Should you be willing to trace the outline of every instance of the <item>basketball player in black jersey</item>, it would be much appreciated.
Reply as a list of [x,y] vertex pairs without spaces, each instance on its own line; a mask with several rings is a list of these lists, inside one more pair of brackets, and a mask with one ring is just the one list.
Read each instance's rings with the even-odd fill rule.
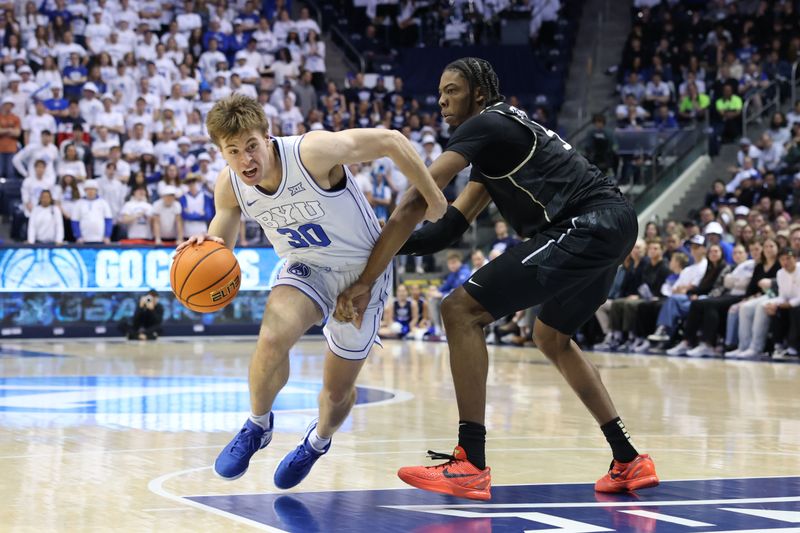
[[542,309],[533,328],[537,346],[555,365],[597,421],[611,446],[614,459],[607,474],[596,483],[595,490],[605,492],[631,491],[658,484],[653,460],[636,452],[596,369],[570,337],[604,303],[618,267],[633,246],[639,231],[635,212],[615,186],[593,165],[556,134],[528,118],[525,113],[503,102],[496,75],[488,61],[465,57],[446,66],[439,84],[441,114],[454,132],[444,152],[428,169],[442,188],[461,170],[472,163],[470,182],[448,210],[444,218],[411,234],[415,225],[422,219],[425,203],[417,193],[408,193],[387,223],[359,280],[339,297],[337,313],[341,321],[358,317],[360,300],[397,252],[427,255],[454,243],[491,200],[506,220],[525,241],[484,266],[441,303],[459,412],[459,444],[452,455],[431,452],[431,457],[448,461],[434,467],[402,467],[397,474],[407,483],[420,488],[472,499],[490,499],[490,470],[485,464],[485,391],[489,360],[482,327],[501,317],[542,303]]

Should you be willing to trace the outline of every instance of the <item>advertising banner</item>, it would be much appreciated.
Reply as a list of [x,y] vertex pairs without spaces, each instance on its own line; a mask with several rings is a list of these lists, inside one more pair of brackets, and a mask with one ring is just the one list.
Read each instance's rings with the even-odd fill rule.
[[151,289],[158,291],[164,309],[164,334],[210,331],[220,333],[255,332],[261,321],[267,297],[282,263],[272,248],[263,247],[235,249],[235,253],[242,272],[240,292],[232,303],[220,311],[204,314],[191,311],[181,304],[171,292],[169,277],[174,248],[138,247],[20,247],[0,248],[0,337],[33,337],[83,334],[118,335],[118,324],[132,317],[142,295]]
[[[174,253],[174,248],[138,247],[9,247],[0,249],[0,292],[24,293],[47,292],[144,292],[150,289],[169,292],[169,274]],[[260,247],[256,248],[241,248],[234,251],[242,272],[241,291],[267,291],[271,288],[273,277],[277,274],[279,259],[272,248]]]

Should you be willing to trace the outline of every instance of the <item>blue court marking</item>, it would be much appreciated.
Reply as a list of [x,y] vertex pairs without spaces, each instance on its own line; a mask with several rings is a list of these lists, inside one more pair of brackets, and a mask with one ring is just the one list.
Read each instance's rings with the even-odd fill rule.
[[66,355],[39,351],[14,348],[0,346],[0,358],[15,358],[20,357],[41,358],[46,357],[57,358],[70,357]]
[[[0,413],[47,413],[58,415],[73,413],[90,414],[181,414],[248,413],[250,408],[247,380],[239,378],[207,377],[91,376],[56,376],[52,377],[0,377]],[[318,382],[290,381],[277,397],[273,407],[273,411],[291,411],[317,408],[317,398],[322,386]],[[357,387],[356,404],[366,404],[390,400],[396,397],[395,393],[375,388]]]
[[[800,531],[800,477],[763,478],[690,480],[662,482],[660,486],[634,494],[610,495],[595,493],[591,484],[557,484],[498,486],[492,488],[492,500],[487,502],[465,500],[414,489],[388,490],[364,490],[278,494],[258,494],[215,496],[190,496],[189,500],[288,532],[313,532],[346,531],[350,533],[402,532],[427,533],[517,533],[537,531],[583,533],[606,531],[627,532],[647,532]],[[316,469],[325,469],[321,462]]]

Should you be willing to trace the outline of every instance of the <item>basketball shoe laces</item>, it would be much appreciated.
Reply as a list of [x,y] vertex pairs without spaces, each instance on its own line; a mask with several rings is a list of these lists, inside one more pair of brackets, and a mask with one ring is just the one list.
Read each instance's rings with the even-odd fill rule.
[[428,457],[432,460],[447,460],[447,462],[440,464],[431,466],[425,468],[435,469],[444,468],[450,465],[455,462],[460,461],[454,455],[428,450],[427,453]]
[[306,463],[310,460],[317,459],[313,454],[309,452],[308,448],[310,448],[317,453],[317,457],[321,455],[324,452],[317,452],[307,441],[303,441],[299,447],[298,453],[294,455],[290,461],[288,466],[290,467],[298,464],[302,465]]
[[[628,463],[623,463],[612,460],[608,472],[611,479],[616,481],[623,477],[623,475],[626,471],[630,464],[636,461],[638,457]],[[636,473],[638,474],[638,469]],[[615,466],[617,467],[615,470]]]
[[263,434],[260,436],[256,436],[255,432],[246,427],[243,427],[238,434],[231,447],[230,453],[235,456],[241,458],[250,453],[253,448],[260,449],[263,438]]

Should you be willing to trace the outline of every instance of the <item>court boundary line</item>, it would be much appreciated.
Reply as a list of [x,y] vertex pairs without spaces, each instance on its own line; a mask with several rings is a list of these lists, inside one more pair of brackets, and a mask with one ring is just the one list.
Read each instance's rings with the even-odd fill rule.
[[[661,480],[661,483],[672,482],[705,481],[749,480],[752,479],[771,479],[800,478],[800,474],[795,475],[752,476],[741,476],[729,478],[722,477],[700,478],[688,478]],[[548,482],[524,483],[517,483],[497,485],[492,485],[495,487],[514,487],[535,485],[540,486],[565,485],[594,485],[595,481],[590,481]],[[397,490],[414,489],[410,485],[401,487],[389,487],[374,489],[359,489],[353,488],[329,490],[306,490],[301,492],[308,493],[341,492],[348,492],[372,490]],[[188,498],[193,497],[228,496],[244,496],[264,494],[280,494],[276,492],[265,491],[256,493],[231,493],[221,494],[191,495],[183,496]]]
[[[766,479],[800,478],[800,473],[793,475],[751,476],[697,478],[686,478],[663,480],[665,482],[706,481],[721,480]],[[282,494],[286,491],[261,491],[257,492],[210,494],[192,494],[181,496],[185,498],[220,496],[242,496],[266,494]],[[588,484],[594,485],[595,480],[588,481],[552,482],[523,483],[496,485],[497,486],[559,485]],[[213,469],[213,464],[184,470],[177,471],[163,475],[158,478],[165,481],[189,473]],[[409,452],[401,451],[384,451],[380,452],[350,452],[337,454],[338,457],[368,455],[399,455]],[[409,487],[387,487],[383,488],[366,489],[360,488],[330,490],[326,489],[301,491],[319,493],[328,492],[378,490],[401,490]],[[495,452],[522,451],[531,451],[532,449],[517,448],[509,449],[495,449],[490,450]],[[267,463],[271,461],[277,462],[279,458],[268,458],[251,460],[251,463]],[[608,451],[604,448],[580,448],[584,451]],[[551,449],[539,449],[547,451],[559,451],[563,448],[553,448]],[[770,454],[767,452],[755,452],[754,455],[763,454]],[[718,453],[727,453],[727,450],[719,450]],[[781,455],[788,454],[781,451]]]
[[[654,506],[706,505],[727,504],[774,503],[800,501],[800,496],[788,497],[713,500],[608,502],[577,502],[526,504],[464,504],[417,506],[413,509],[405,509],[409,506],[382,506],[380,507],[419,511],[447,508],[468,508],[472,507],[491,508],[562,508]],[[166,481],[185,474],[211,469],[213,466],[202,466],[165,474],[148,482],[148,489],[153,493],[174,502],[208,512],[224,518],[265,531],[276,533],[289,533],[283,530],[192,500],[192,498],[271,495],[280,494],[285,492],[264,491],[255,493],[240,493],[193,495],[178,496],[165,489],[163,485]],[[666,482],[745,480],[750,479],[798,479],[800,475],[792,476],[747,476],[728,478],[721,477],[676,479]],[[594,482],[543,482],[496,485],[500,487],[571,485],[589,485]],[[373,491],[411,490],[411,487],[386,487],[388,488],[366,489],[310,490],[303,493],[357,492],[370,490]]]
[[242,516],[227,512],[211,506],[194,501],[188,497],[176,495],[166,490],[163,486],[165,481],[179,475],[212,468],[211,466],[203,466],[163,475],[150,481],[147,486],[151,492],[168,500],[187,506],[193,507],[233,521],[272,533],[288,533],[288,532],[247,518]]
[[[710,356],[704,356],[700,358],[688,358],[682,355],[674,356],[664,353],[651,353],[641,354],[633,352],[619,352],[587,350],[586,353],[599,356],[614,356],[631,357],[638,359],[660,357],[698,362],[749,363],[791,364],[800,365],[800,359],[783,359],[775,360],[769,357],[748,358],[744,359],[734,358],[726,358],[720,355]],[[188,336],[165,336],[159,337],[159,341],[180,343],[197,342],[237,342],[256,341],[258,336],[254,335],[216,335]],[[38,342],[44,343],[49,339],[43,338],[11,338],[0,338],[0,342],[31,344]],[[54,340],[84,343],[97,343],[98,337],[60,337]],[[324,335],[320,334],[302,335],[298,342],[324,340]],[[131,343],[127,339],[116,337],[102,337],[102,341],[114,344]],[[503,345],[502,348],[513,348],[519,350],[528,349],[537,350],[544,357],[541,351],[534,347]],[[412,341],[432,345],[448,346],[446,342],[435,341]],[[407,343],[407,341],[392,339],[385,339],[390,342]],[[519,363],[524,361],[497,361],[501,363]],[[623,369],[628,367],[611,368],[606,370]],[[486,345],[490,348],[500,345]]]
[[[800,478],[800,474],[787,476],[786,475],[764,476],[744,476],[729,478],[716,477],[708,478],[693,478],[662,480],[661,483],[672,482],[703,481],[749,480],[750,479],[771,479]],[[495,487],[515,487],[536,485],[541,486],[566,485],[594,485],[595,481],[546,482],[528,483],[519,483],[496,485],[492,485]],[[349,492],[365,491],[370,490],[405,490],[414,488],[409,485],[400,487],[389,487],[369,489],[347,488],[343,489],[327,490],[322,489],[316,490],[304,490],[303,493]],[[226,496],[253,496],[265,494],[283,494],[278,492],[263,491],[263,492],[230,493],[220,494],[194,494],[182,496],[186,498]]]
[[492,504],[477,503],[473,504],[383,505],[379,507],[422,512],[428,512],[446,509],[464,509],[469,508],[492,509],[540,509],[626,507],[658,507],[716,505],[744,505],[766,503],[783,503],[800,502],[800,496],[781,496],[777,497],[692,500],[652,500],[644,501],[638,500],[610,502],[547,502]]

